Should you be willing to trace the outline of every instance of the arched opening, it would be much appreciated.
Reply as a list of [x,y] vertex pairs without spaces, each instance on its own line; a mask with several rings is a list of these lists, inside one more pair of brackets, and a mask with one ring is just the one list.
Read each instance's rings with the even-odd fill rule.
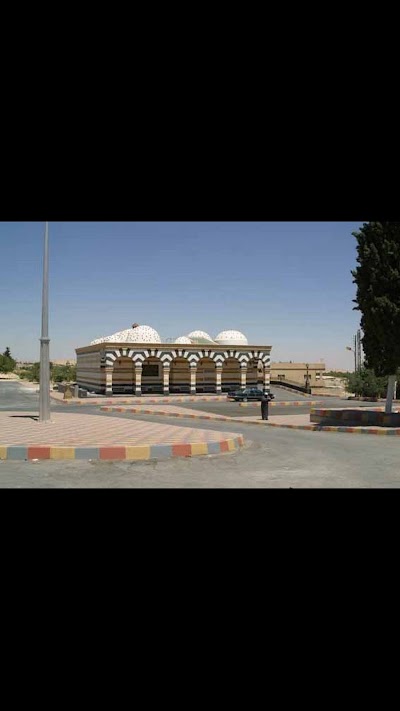
[[257,358],[249,361],[247,369],[247,376],[246,381],[247,387],[256,387],[262,385],[262,370],[260,374],[259,363],[259,359]]
[[214,361],[207,357],[200,360],[197,366],[196,381],[196,392],[201,393],[205,393],[209,392],[216,393],[216,366]]
[[222,379],[221,383],[222,387],[222,392],[227,392],[235,388],[240,388],[241,384],[241,370],[239,361],[235,358],[229,358],[224,361],[222,371]]
[[190,366],[188,360],[179,356],[171,362],[169,388],[171,393],[190,393]]
[[155,357],[149,357],[142,363],[142,393],[157,394],[163,394],[163,368],[161,360]]
[[113,394],[133,394],[135,391],[135,371],[134,364],[131,358],[124,356],[116,359],[114,363],[112,382],[112,388]]

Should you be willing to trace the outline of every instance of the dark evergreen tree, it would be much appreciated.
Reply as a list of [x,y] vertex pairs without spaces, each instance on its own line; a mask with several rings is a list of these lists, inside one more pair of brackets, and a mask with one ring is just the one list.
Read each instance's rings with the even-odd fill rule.
[[352,273],[357,289],[355,309],[361,312],[361,327],[364,334],[362,342],[368,368],[372,368],[377,376],[389,376],[386,406],[386,413],[391,411],[396,370],[400,367],[400,341],[398,337],[400,326],[400,222],[370,222],[364,224],[359,230],[353,233],[357,240],[357,261],[359,265]]

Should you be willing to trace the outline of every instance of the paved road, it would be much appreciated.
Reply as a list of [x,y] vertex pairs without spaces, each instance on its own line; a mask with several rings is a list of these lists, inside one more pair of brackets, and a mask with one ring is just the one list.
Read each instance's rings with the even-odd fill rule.
[[[228,401],[230,402],[214,402],[182,403],[177,403],[179,407],[208,412],[231,417],[245,417],[259,414],[262,410],[259,402],[256,407],[249,403],[247,407],[242,407],[236,402]],[[384,404],[383,403],[355,401],[342,400],[338,398],[318,398],[316,397],[312,400],[325,403],[317,407],[340,407],[344,408],[359,407],[376,407]],[[297,407],[292,405],[288,406],[280,406],[277,404],[269,408],[269,413],[274,415],[297,414],[306,414],[310,412],[311,406],[308,401]]]
[[[9,410],[33,412],[39,412],[39,395],[35,392],[37,388],[29,389],[17,382],[0,381],[0,410]],[[181,407],[233,417],[239,417],[256,415],[260,408],[260,404],[255,407],[241,407],[235,402],[205,402],[200,401],[196,403],[177,403]],[[76,412],[94,414],[98,414],[98,408],[92,405],[67,405],[51,400],[51,411]],[[377,403],[342,400],[338,398],[318,398],[314,395],[312,399],[324,402],[325,406],[332,407],[377,406]],[[306,398],[303,404],[297,408],[293,406],[283,407],[275,406],[270,409],[270,413],[276,415],[303,413],[308,413],[311,408]],[[274,392],[277,399],[292,394],[275,387]],[[297,396],[287,399],[304,401]],[[146,400],[144,396],[141,403],[146,404]],[[160,407],[167,407],[160,402]]]
[[269,388],[274,395],[276,400],[284,401],[295,400],[293,401],[308,400],[313,400],[318,399],[313,395],[306,395],[300,392],[273,385]]
[[[398,438],[316,432],[257,427],[240,423],[230,423],[229,430],[244,433],[246,444],[242,450],[224,455],[172,460],[161,462],[58,462],[44,461],[36,463],[0,461],[0,488],[249,488],[319,488],[400,487],[399,454]],[[20,409],[37,409],[37,395],[28,394],[17,384],[4,384],[0,381],[0,408],[8,400],[7,409],[15,409],[18,402]],[[117,413],[102,413],[106,417],[123,417],[132,420],[132,427],[136,419],[177,425],[176,418],[124,415]],[[226,422],[180,419],[178,424],[209,429],[226,429]],[[53,405],[57,409],[74,412],[75,408]],[[86,407],[85,412],[100,414],[96,407]],[[79,405],[79,413],[85,410]]]
[[33,389],[29,389],[25,386],[21,385],[18,381],[4,381],[0,380],[0,410],[25,410],[30,411],[33,409],[38,409],[39,403],[38,395]]

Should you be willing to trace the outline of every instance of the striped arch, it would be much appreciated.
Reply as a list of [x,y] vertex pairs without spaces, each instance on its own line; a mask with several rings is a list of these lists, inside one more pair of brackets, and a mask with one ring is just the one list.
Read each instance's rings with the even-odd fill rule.
[[238,359],[243,366],[253,360],[259,360],[263,363],[264,367],[270,367],[270,356],[267,352],[254,350],[254,351],[239,352],[233,357],[238,357]]
[[172,352],[158,349],[149,349],[138,351],[131,348],[121,348],[106,352],[106,366],[112,367],[117,359],[123,357],[123,356],[131,358],[136,365],[142,363],[147,359],[151,357],[159,358],[164,365],[170,364],[173,359]]
[[185,358],[191,367],[195,367],[202,358],[209,358],[214,361],[217,366],[222,366],[228,358],[232,358],[237,359],[242,367],[247,366],[251,360],[259,360],[263,363],[264,367],[269,368],[271,360],[268,352],[256,350],[247,350],[227,349],[223,352],[216,352],[211,349],[200,349],[197,351],[189,351],[185,349],[162,350],[157,348],[153,349],[144,349],[139,351],[131,348],[120,348],[106,351],[106,367],[112,367],[117,359],[123,357],[130,357],[136,365],[142,363],[147,359],[151,357],[159,358],[165,366],[170,365],[177,358]]
[[175,349],[168,352],[171,354],[171,359],[172,361],[178,358],[184,358],[189,361],[189,355],[190,355],[188,351],[184,349]]
[[113,367],[114,365],[114,363],[117,359],[117,357],[116,353],[112,352],[107,352],[106,355],[106,367]]
[[200,359],[199,355],[196,353],[191,353],[187,358],[187,359],[189,362],[190,366],[194,367],[195,365],[196,367],[200,360]]

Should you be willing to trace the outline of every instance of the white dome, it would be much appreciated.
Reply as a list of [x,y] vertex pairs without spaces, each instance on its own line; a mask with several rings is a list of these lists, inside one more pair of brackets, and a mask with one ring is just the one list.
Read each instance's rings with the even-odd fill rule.
[[227,330],[221,332],[215,337],[215,341],[220,345],[248,345],[248,341],[245,335],[239,331],[235,330]]
[[175,343],[180,344],[190,344],[192,343],[189,337],[185,336],[180,336],[182,337],[178,337],[175,341]]
[[161,339],[156,330],[146,325],[142,325],[134,328],[127,329],[97,340],[91,343],[94,344],[105,342],[132,343],[161,343]]
[[101,337],[103,338],[93,340],[90,344],[91,345],[93,345],[108,342],[113,339],[113,336],[109,336],[105,337]]
[[212,342],[213,339],[212,339],[210,335],[203,331],[199,330],[189,333],[188,336],[190,338],[201,338],[206,339]]

